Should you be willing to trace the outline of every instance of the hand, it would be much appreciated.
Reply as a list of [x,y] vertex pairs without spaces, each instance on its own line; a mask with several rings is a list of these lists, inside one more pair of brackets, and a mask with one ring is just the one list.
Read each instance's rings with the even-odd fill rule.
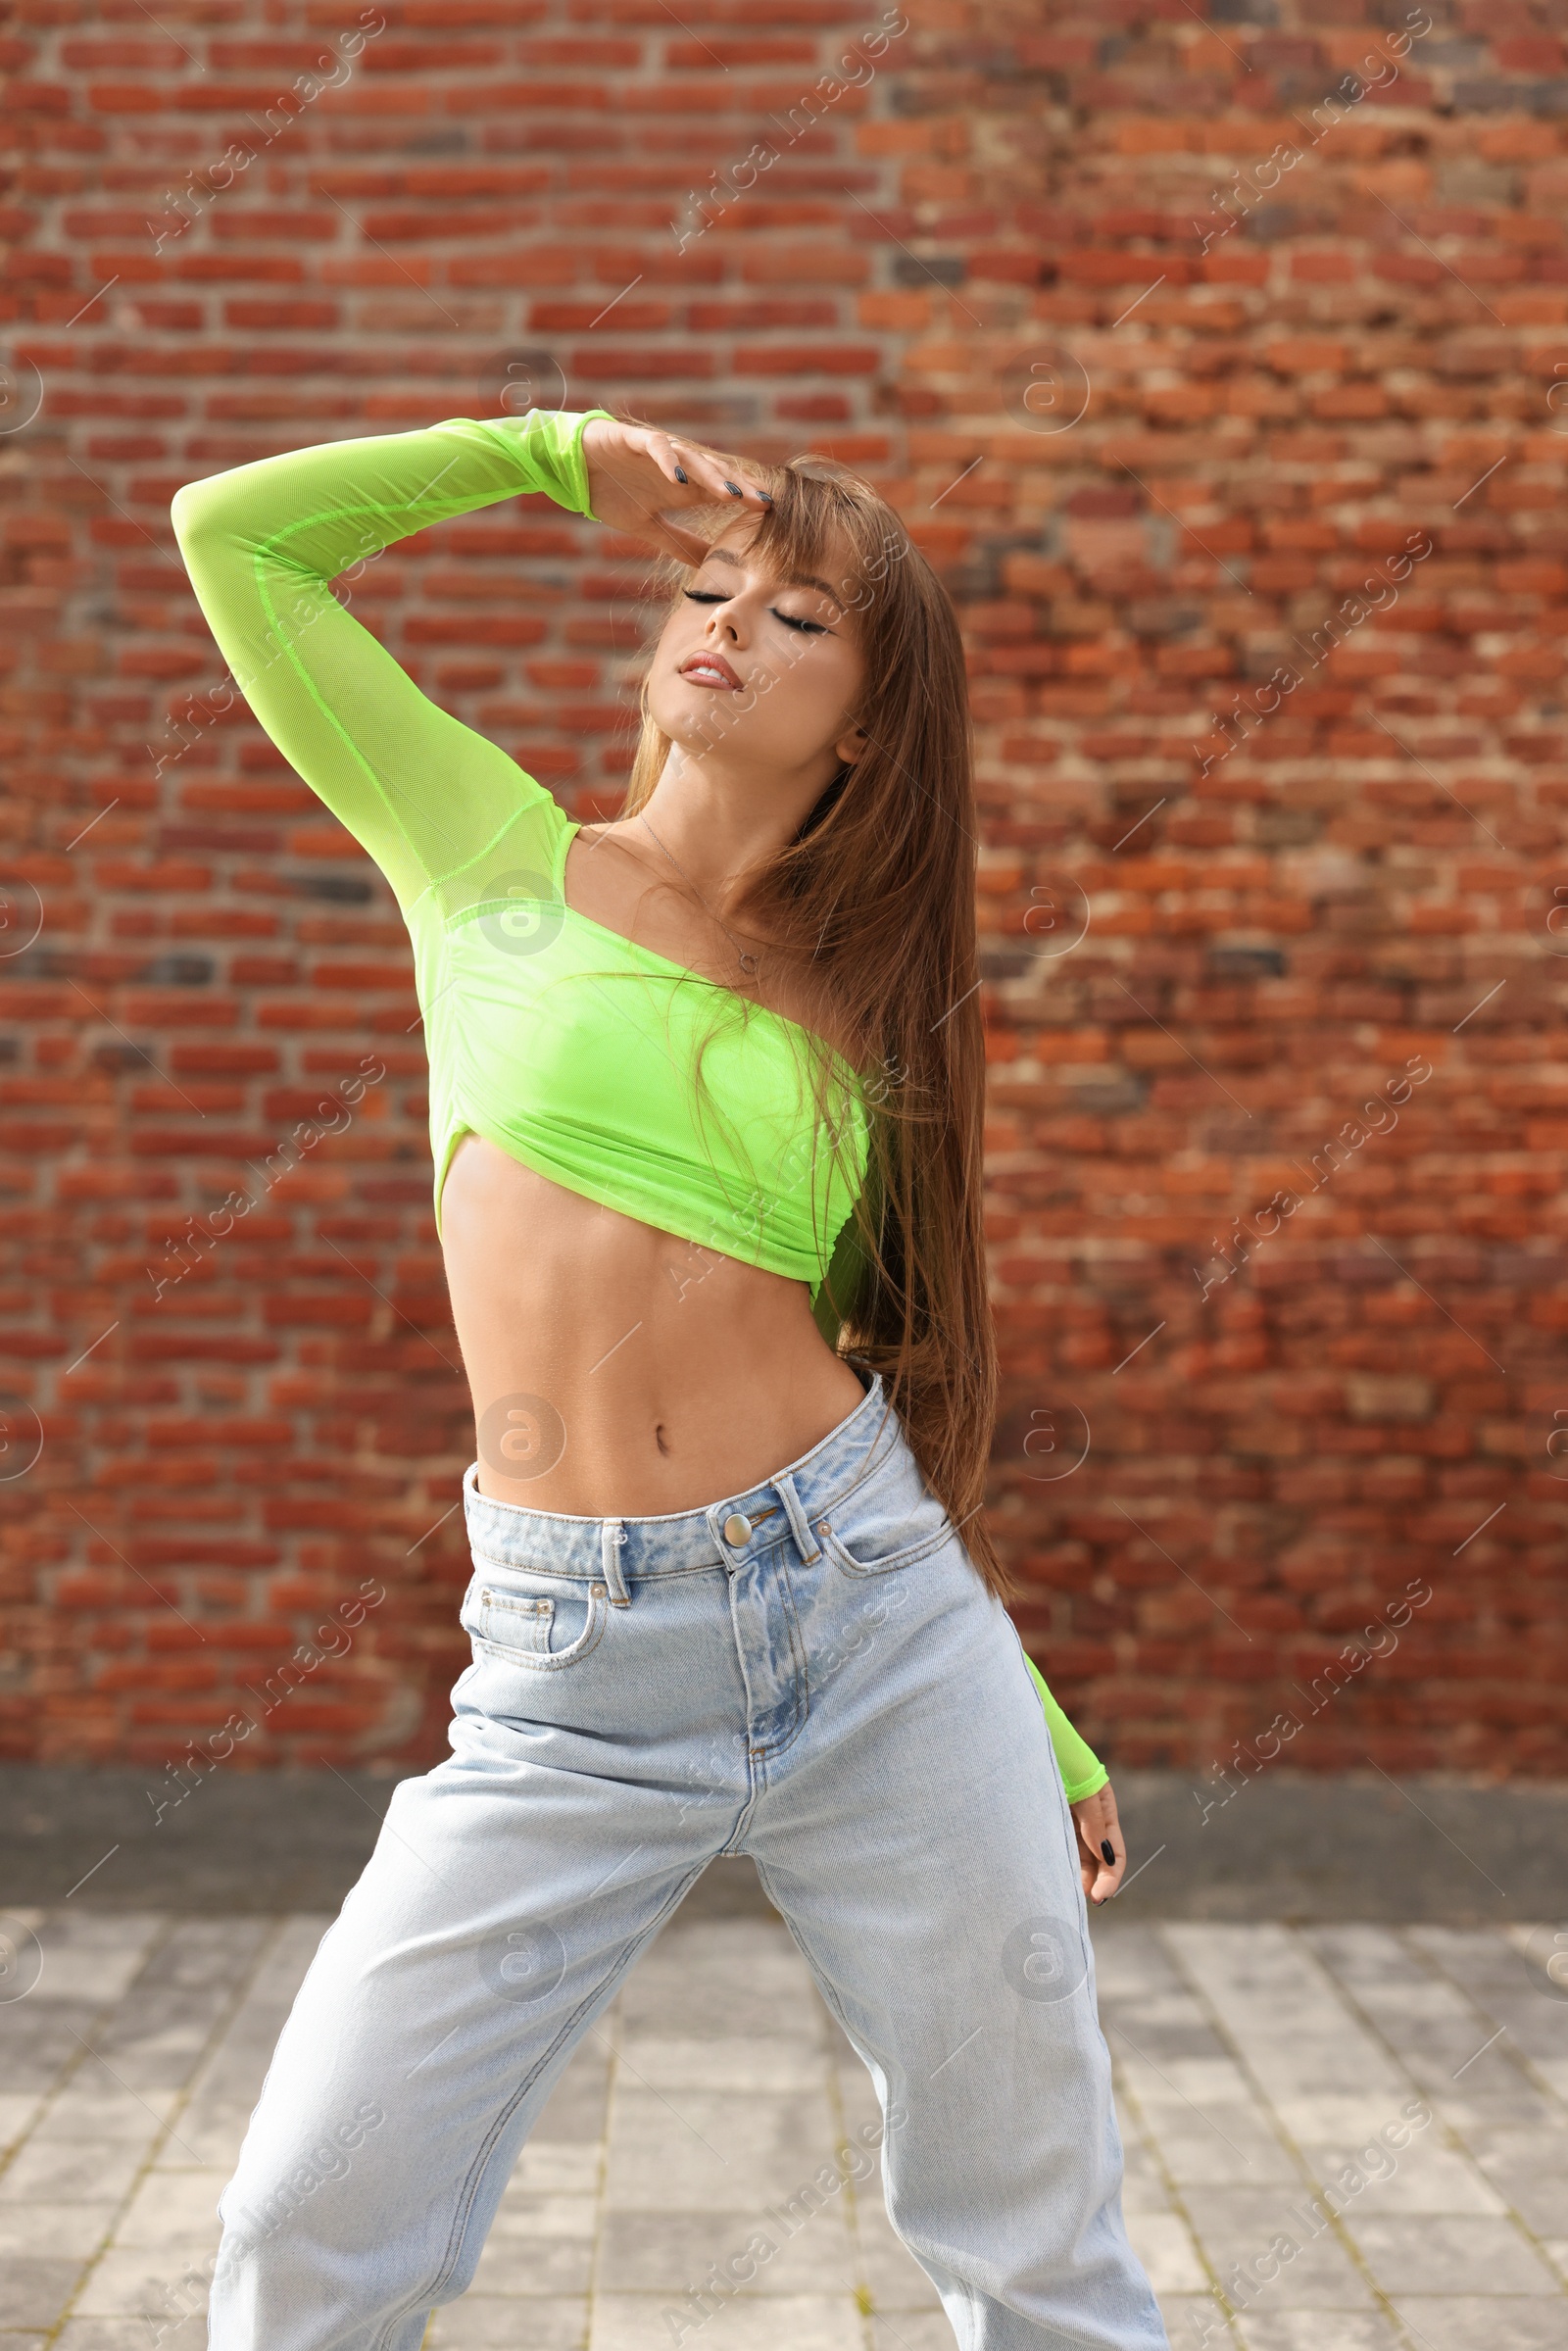
[[[1070,1806],[1077,1831],[1082,1881],[1086,1897],[1099,1906],[1118,1892],[1128,1857],[1111,1786],[1108,1782],[1098,1792]],[[1102,1846],[1108,1844],[1115,1858],[1107,1863]]]
[[699,443],[652,429],[595,417],[584,428],[581,446],[588,473],[590,513],[597,519],[676,555],[684,563],[701,563],[710,542],[679,524],[662,519],[666,510],[723,505],[756,515],[766,511],[772,500],[745,471],[742,462]]

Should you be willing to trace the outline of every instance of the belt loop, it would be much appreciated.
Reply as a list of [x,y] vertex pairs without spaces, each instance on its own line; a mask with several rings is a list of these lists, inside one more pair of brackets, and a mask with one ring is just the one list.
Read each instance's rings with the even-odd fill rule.
[[791,1475],[786,1472],[780,1474],[771,1482],[783,1505],[804,1563],[812,1565],[820,1555],[820,1549],[813,1535]]
[[618,1520],[607,1520],[602,1527],[602,1555],[604,1578],[612,1604],[623,1607],[630,1604],[630,1595],[622,1568],[620,1552],[627,1540],[624,1525]]

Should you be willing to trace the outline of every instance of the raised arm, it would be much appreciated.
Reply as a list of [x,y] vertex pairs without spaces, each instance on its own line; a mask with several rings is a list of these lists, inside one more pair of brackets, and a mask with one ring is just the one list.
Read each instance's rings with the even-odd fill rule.
[[581,437],[592,412],[485,421],[456,419],[419,431],[344,441],[270,458],[180,488],[172,505],[174,530],[199,602],[241,691],[276,747],[382,869],[406,914],[428,889],[460,874],[525,807],[554,808],[549,795],[503,751],[435,706],[333,594],[330,584],[394,543],[432,523],[535,490],[579,514],[591,512]]

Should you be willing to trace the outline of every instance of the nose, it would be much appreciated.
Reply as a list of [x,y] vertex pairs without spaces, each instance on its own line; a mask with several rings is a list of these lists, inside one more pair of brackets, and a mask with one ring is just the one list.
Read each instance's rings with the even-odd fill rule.
[[730,603],[721,608],[715,608],[710,614],[707,633],[739,646],[746,642],[744,614],[738,612],[735,605]]

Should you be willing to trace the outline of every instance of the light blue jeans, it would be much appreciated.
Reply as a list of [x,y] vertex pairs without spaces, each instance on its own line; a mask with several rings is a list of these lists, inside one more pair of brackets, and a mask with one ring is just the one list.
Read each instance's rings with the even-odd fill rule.
[[452,1758],[396,1787],[372,1856],[315,1956],[278,2042],[220,2213],[224,2228],[209,2309],[211,2351],[417,2351],[430,2310],[467,2287],[511,2169],[576,2043],[712,1857],[746,1852],[873,2081],[883,2109],[882,2179],[892,2223],[935,2284],[962,2351],[1154,2351],[1168,2340],[1120,2219],[1121,2157],[1070,1817],[1044,1719],[1009,1616],[977,1577],[874,1381],[861,1404],[805,1457],[749,1492],[681,1515],[605,1522],[536,1512],[464,1489],[474,1572],[461,1607],[474,1655],[453,1690]]

